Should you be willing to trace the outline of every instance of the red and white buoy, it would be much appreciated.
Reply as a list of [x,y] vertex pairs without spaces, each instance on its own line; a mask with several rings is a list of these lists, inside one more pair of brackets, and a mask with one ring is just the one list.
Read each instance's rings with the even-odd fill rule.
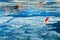
[[45,20],[45,24],[48,24],[48,16]]

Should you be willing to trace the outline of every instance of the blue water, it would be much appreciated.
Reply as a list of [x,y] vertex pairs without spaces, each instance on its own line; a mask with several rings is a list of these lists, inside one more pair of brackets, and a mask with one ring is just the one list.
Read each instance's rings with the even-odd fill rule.
[[0,0],[0,2],[8,2],[13,0]]
[[[25,12],[22,11],[20,12],[17,13],[19,14],[10,14],[10,13],[6,15],[4,14],[6,13],[1,14],[0,17],[0,40],[60,40],[60,30],[59,32],[60,28],[60,13],[59,15],[60,12],[52,12],[46,13],[45,11],[41,11],[36,13],[32,11],[33,12],[29,11],[23,11]],[[44,21],[46,17],[49,17],[49,25],[46,25]],[[29,15],[29,13],[31,14],[33,15]],[[25,13],[24,15],[22,14]],[[38,13],[40,14],[37,14]],[[57,13],[58,13],[58,14],[57,15]]]
[[[60,40],[60,12],[46,12],[46,10],[41,10],[35,11],[35,9],[31,8],[27,8],[26,11],[20,10],[14,13],[13,14],[10,9],[10,12],[6,13],[5,12],[4,10],[0,8],[0,40]],[[46,25],[44,20],[48,17],[49,19],[49,23],[50,24]],[[1,2],[3,1],[1,0],[0,0]],[[52,1],[52,3],[53,3],[53,2]],[[48,4],[49,4],[49,3],[48,2]]]
[[[0,40],[60,40],[60,32],[56,30],[60,30],[60,29],[57,29],[57,28],[60,28],[58,25],[60,24],[56,25],[57,24],[57,22],[53,22],[53,23],[51,23],[50,25],[47,25],[44,23],[44,20],[46,17],[43,17],[43,16],[36,16],[36,17],[24,17],[24,18],[23,17],[18,17],[16,18],[16,17],[2,17],[0,19],[1,22],[0,22]],[[52,19],[54,19],[54,17],[50,17],[50,19],[52,18]],[[55,27],[55,25],[57,26]],[[54,21],[54,20],[51,20]],[[4,20],[2,21],[2,20]],[[58,17],[57,17],[58,18]],[[57,21],[58,21],[58,20]],[[3,21],[4,21],[4,22]],[[8,22],[7,22],[8,21]],[[56,24],[55,23],[56,23]],[[55,24],[55,25],[54,24]],[[54,30],[53,30],[54,29]]]

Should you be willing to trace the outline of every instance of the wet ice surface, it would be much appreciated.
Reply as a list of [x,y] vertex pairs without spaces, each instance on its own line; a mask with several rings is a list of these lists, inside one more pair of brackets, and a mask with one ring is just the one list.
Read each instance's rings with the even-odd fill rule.
[[[59,33],[55,31],[49,30],[55,28],[55,27],[50,26],[52,25],[46,25],[44,21],[46,17],[40,16],[36,17],[16,17],[18,18],[12,17],[1,17],[0,20],[0,40],[59,40],[60,38],[60,33]],[[55,18],[57,17],[49,17],[49,23],[52,23],[50,24],[55,23],[58,21],[60,21],[60,18],[59,17]]]

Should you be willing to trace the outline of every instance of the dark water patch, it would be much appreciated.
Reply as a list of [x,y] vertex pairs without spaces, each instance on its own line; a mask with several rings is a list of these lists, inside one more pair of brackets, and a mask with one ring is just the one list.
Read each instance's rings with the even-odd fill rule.
[[53,27],[57,27],[52,29],[50,29],[59,33],[60,33],[60,21],[56,22],[58,23],[50,24],[47,25],[51,25]]

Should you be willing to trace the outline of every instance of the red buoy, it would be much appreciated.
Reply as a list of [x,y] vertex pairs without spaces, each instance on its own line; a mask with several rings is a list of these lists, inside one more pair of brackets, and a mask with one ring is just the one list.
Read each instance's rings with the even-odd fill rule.
[[45,19],[45,23],[48,24],[48,17]]

